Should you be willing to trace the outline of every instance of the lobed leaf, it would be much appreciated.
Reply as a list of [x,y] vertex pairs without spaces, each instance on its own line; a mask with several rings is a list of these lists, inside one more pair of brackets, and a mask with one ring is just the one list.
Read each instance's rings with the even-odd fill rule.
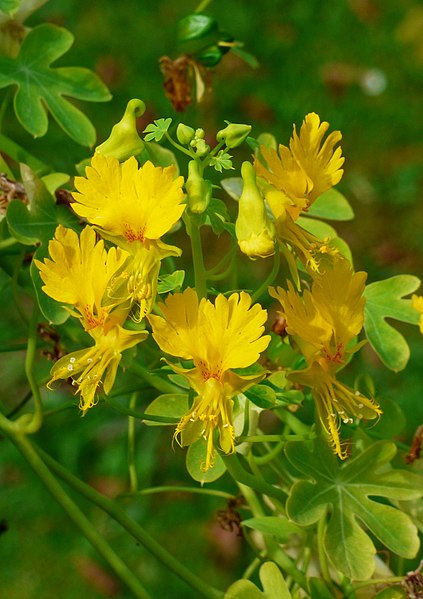
[[393,443],[382,441],[376,442],[354,458],[340,465],[336,457],[324,441],[319,438],[311,449],[306,443],[288,443],[286,450],[288,461],[309,479],[296,482],[287,503],[287,515],[298,524],[305,526],[315,523],[329,513],[329,520],[324,539],[325,548],[336,569],[350,579],[368,579],[373,574],[375,547],[370,537],[360,524],[364,524],[381,542],[393,552],[405,558],[413,558],[420,547],[416,527],[408,516],[392,506],[383,504],[372,498],[377,497],[406,500],[420,497],[423,493],[423,478],[409,471],[390,469],[389,464],[396,452],[396,447]]
[[47,132],[48,126],[47,108],[67,135],[81,145],[90,146],[94,145],[96,136],[94,127],[86,116],[63,96],[89,101],[107,101],[112,97],[97,75],[86,68],[66,67],[52,69],[50,65],[68,51],[73,42],[73,36],[68,30],[46,23],[32,29],[23,40],[18,56],[14,58],[6,56],[0,56],[0,88],[15,84],[17,88],[14,98],[14,108],[16,116],[23,127],[35,137],[43,136]]
[[411,300],[403,297],[416,291],[420,285],[420,281],[417,277],[410,275],[398,275],[393,277],[367,285],[364,294],[366,298],[364,327],[368,340],[381,360],[387,367],[396,372],[405,368],[410,355],[409,347],[405,339],[386,319],[390,318],[404,322],[417,325],[419,321],[419,314],[412,306]]

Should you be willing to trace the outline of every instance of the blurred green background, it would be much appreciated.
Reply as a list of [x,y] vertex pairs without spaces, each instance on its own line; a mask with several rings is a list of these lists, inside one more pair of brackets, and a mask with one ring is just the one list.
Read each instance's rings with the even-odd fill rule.
[[[299,126],[306,113],[314,111],[343,133],[342,148],[346,157],[344,177],[339,187],[354,207],[357,219],[337,227],[352,248],[356,269],[367,270],[370,282],[404,272],[421,276],[423,261],[423,114],[423,5],[414,0],[339,0],[330,3],[317,0],[211,2],[207,11],[258,59],[259,67],[253,70],[230,52],[212,72],[211,89],[202,104],[190,107],[184,115],[176,115],[163,92],[163,81],[158,62],[161,55],[176,58],[175,33],[177,21],[195,8],[196,3],[95,0],[91,2],[54,0],[35,13],[27,23],[33,26],[46,20],[69,29],[75,36],[75,44],[57,65],[79,65],[94,69],[108,85],[114,97],[110,103],[80,105],[96,126],[100,143],[120,118],[129,99],[139,97],[148,105],[140,124],[140,131],[154,118],[170,116],[192,126],[202,126],[211,140],[227,120],[253,124],[253,137],[270,130],[280,142],[287,144],[295,122]],[[6,599],[75,599],[130,598],[90,547],[75,530],[7,441],[1,438],[0,469],[0,519],[9,529],[0,535],[0,596]],[[184,562],[221,589],[240,576],[251,558],[248,548],[234,533],[227,533],[218,526],[216,512],[226,507],[224,499],[172,493],[127,500],[129,512]],[[124,491],[127,483],[126,460],[126,419],[101,404],[81,420],[76,407],[51,417],[38,441],[56,458],[93,485],[112,496]],[[384,369],[368,347],[355,362],[355,373],[364,369],[374,377],[379,395],[398,401],[407,416],[407,426],[402,438],[407,443],[417,426],[423,423],[422,343],[417,328],[400,327],[414,351],[407,371],[396,375]],[[129,565],[140,575],[154,598],[184,599],[198,595],[172,575],[167,576],[162,566],[95,509],[78,500],[104,536],[120,551]],[[182,450],[170,450],[172,429],[153,429],[138,425],[139,476],[142,486],[189,483]],[[35,141],[18,126],[10,112],[5,132],[35,155],[58,169],[67,170],[91,153],[65,137],[52,120],[46,137]],[[23,372],[24,353],[1,354],[4,405],[11,410],[27,392]],[[1,313],[1,345],[25,338],[26,332],[17,314]],[[4,306],[11,302],[9,277],[1,276],[0,295]],[[58,404],[57,394],[47,394],[46,403]],[[223,481],[229,491],[237,491],[228,481]],[[47,371],[49,365],[40,359],[40,368]],[[248,149],[239,150],[239,156],[248,157]]]

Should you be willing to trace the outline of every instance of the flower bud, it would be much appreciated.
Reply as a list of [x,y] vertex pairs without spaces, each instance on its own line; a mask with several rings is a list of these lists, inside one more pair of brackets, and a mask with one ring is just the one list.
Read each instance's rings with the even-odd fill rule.
[[195,160],[191,160],[188,165],[188,177],[185,185],[187,193],[188,205],[191,212],[198,214],[203,213],[208,207],[212,194],[212,186],[210,180],[204,180],[200,171],[200,164]]
[[217,141],[219,142],[223,140],[228,148],[234,148],[238,146],[243,143],[250,133],[252,128],[250,125],[229,123],[226,128],[219,131],[216,136]]
[[183,145],[188,145],[193,139],[195,135],[195,131],[193,128],[186,125],[182,123],[180,123],[177,128],[176,133],[177,138],[179,142]]
[[240,250],[252,259],[260,258],[265,258],[275,253],[275,238],[276,236],[274,222],[268,217],[264,200],[257,187],[255,171],[253,165],[248,162],[243,162],[241,169],[241,173],[244,183],[243,190],[239,200],[239,210],[235,229]]
[[138,99],[133,99],[128,102],[123,118],[112,128],[109,138],[96,148],[96,151],[106,156],[112,156],[123,162],[132,156],[137,155],[144,149],[144,143],[138,134],[135,120],[145,112],[145,103]]

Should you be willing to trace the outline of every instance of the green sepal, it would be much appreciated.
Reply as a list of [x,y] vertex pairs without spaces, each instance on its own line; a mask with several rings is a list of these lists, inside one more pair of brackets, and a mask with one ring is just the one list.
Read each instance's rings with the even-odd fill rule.
[[412,324],[419,325],[419,313],[413,308],[411,299],[402,299],[407,295],[411,294],[419,288],[420,280],[415,276],[403,274],[367,285],[364,292],[366,299],[365,310],[364,327],[368,340],[383,363],[390,369],[396,372],[404,369],[410,357],[410,349],[403,335],[393,328],[386,320],[388,318]]

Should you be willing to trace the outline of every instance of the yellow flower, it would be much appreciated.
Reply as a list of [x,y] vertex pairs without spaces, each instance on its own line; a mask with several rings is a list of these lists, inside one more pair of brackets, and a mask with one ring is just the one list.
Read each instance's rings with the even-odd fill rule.
[[112,328],[106,333],[99,327],[90,332],[96,343],[90,348],[76,351],[66,355],[56,362],[51,371],[51,379],[48,384],[49,388],[56,380],[72,378],[72,383],[76,388],[76,393],[80,393],[80,408],[83,414],[98,401],[97,393],[100,386],[105,394],[109,393],[114,383],[118,366],[121,359],[121,355],[124,350],[132,347],[144,340],[148,335],[148,331],[128,331],[117,325]]
[[416,294],[412,294],[412,306],[416,311],[420,313],[420,321],[419,323],[420,331],[423,335],[423,296],[417,296]]
[[[47,258],[43,262],[34,260],[44,284],[42,288],[45,293],[60,303],[72,305],[73,309],[67,308],[72,315],[79,318],[86,331],[99,326],[108,326],[117,322],[116,317],[118,313],[115,309],[113,320],[109,317],[115,307],[127,299],[127,292],[122,299],[116,286],[116,274],[122,268],[129,257],[128,253],[119,248],[112,248],[107,252],[102,240],[96,242],[96,234],[93,228],[86,226],[79,237],[76,232],[59,225],[56,230],[54,239],[49,242],[49,252],[51,259]],[[119,320],[123,322],[128,310],[119,310]]]
[[133,156],[121,164],[116,158],[96,153],[91,160],[91,166],[86,168],[86,178],[75,177],[75,186],[79,193],[72,193],[75,201],[72,205],[73,210],[79,215],[98,228],[103,236],[113,237],[116,244],[128,249],[132,243],[139,242],[148,246],[150,242],[159,240],[180,218],[185,208],[183,204],[183,177],[175,177],[175,167],[157,168],[149,161],[139,168],[137,161]]
[[245,368],[255,363],[270,341],[270,335],[262,336],[267,314],[258,304],[251,306],[251,298],[246,292],[234,293],[228,298],[218,294],[214,305],[204,298],[199,302],[195,291],[189,288],[182,293],[171,296],[159,307],[163,316],[149,315],[154,338],[162,350],[170,355],[194,361],[194,368],[189,370],[170,364],[174,371],[185,376],[197,394],[192,407],[178,424],[175,434],[182,446],[188,446],[202,436],[207,440],[207,454],[202,469],[207,470],[213,466],[214,456],[214,432],[218,429],[220,447],[226,453],[234,452],[234,430],[232,420],[233,397],[263,379],[263,374],[243,376],[231,371],[236,368]]
[[280,145],[278,154],[274,148],[260,147],[260,158],[255,160],[255,168],[260,180],[263,193],[272,213],[276,220],[276,230],[281,249],[287,257],[292,275],[298,281],[298,268],[288,252],[293,251],[312,274],[320,272],[321,254],[326,253],[326,262],[332,262],[339,252],[325,240],[320,240],[295,222],[302,212],[306,212],[316,198],[339,182],[343,173],[341,167],[344,161],[341,148],[334,148],[342,137],[339,131],[331,132],[323,143],[323,138],[329,127],[328,122],[321,122],[318,114],[310,113],[305,117],[298,136],[295,128],[288,147]]
[[[255,166],[258,175],[263,178],[281,193],[279,201],[290,213],[295,221],[300,212],[307,209],[322,193],[338,183],[341,179],[343,174],[342,166],[344,162],[341,147],[335,149],[335,145],[341,140],[342,136],[338,130],[330,133],[322,145],[323,138],[330,126],[326,121],[320,122],[320,117],[315,113],[309,113],[304,119],[298,136],[295,128],[288,147],[279,145],[279,154],[273,149],[261,146],[261,154],[268,166],[256,160]],[[278,210],[277,202],[274,201],[272,206],[276,219]]]
[[340,260],[314,280],[311,291],[305,290],[301,298],[290,283],[288,291],[279,288],[270,290],[271,295],[279,301],[282,307],[281,315],[286,319],[286,330],[305,358],[307,365],[306,369],[292,372],[289,376],[291,380],[311,388],[321,422],[330,439],[336,453],[342,458],[346,457],[340,443],[339,430],[340,422],[349,422],[352,416],[369,419],[377,417],[381,412],[377,404],[362,395],[351,390],[336,379],[336,373],[345,364],[349,354],[356,352],[364,343],[350,345],[362,329],[364,317],[364,291],[366,276],[364,272],[353,273],[351,266],[347,260]]
[[183,203],[183,177],[175,177],[175,167],[157,168],[149,161],[139,168],[136,160],[133,156],[121,164],[116,158],[96,153],[91,160],[91,166],[86,168],[86,178],[80,177],[75,178],[75,186],[79,193],[72,194],[76,202],[71,205],[78,215],[85,218],[98,229],[102,236],[126,250],[132,255],[133,259],[127,266],[125,274],[129,282],[128,289],[128,299],[138,305],[138,312],[133,316],[138,322],[150,311],[154,301],[161,258],[172,255],[177,256],[181,254],[180,248],[164,244],[160,238],[171,229],[181,216],[185,208]]

